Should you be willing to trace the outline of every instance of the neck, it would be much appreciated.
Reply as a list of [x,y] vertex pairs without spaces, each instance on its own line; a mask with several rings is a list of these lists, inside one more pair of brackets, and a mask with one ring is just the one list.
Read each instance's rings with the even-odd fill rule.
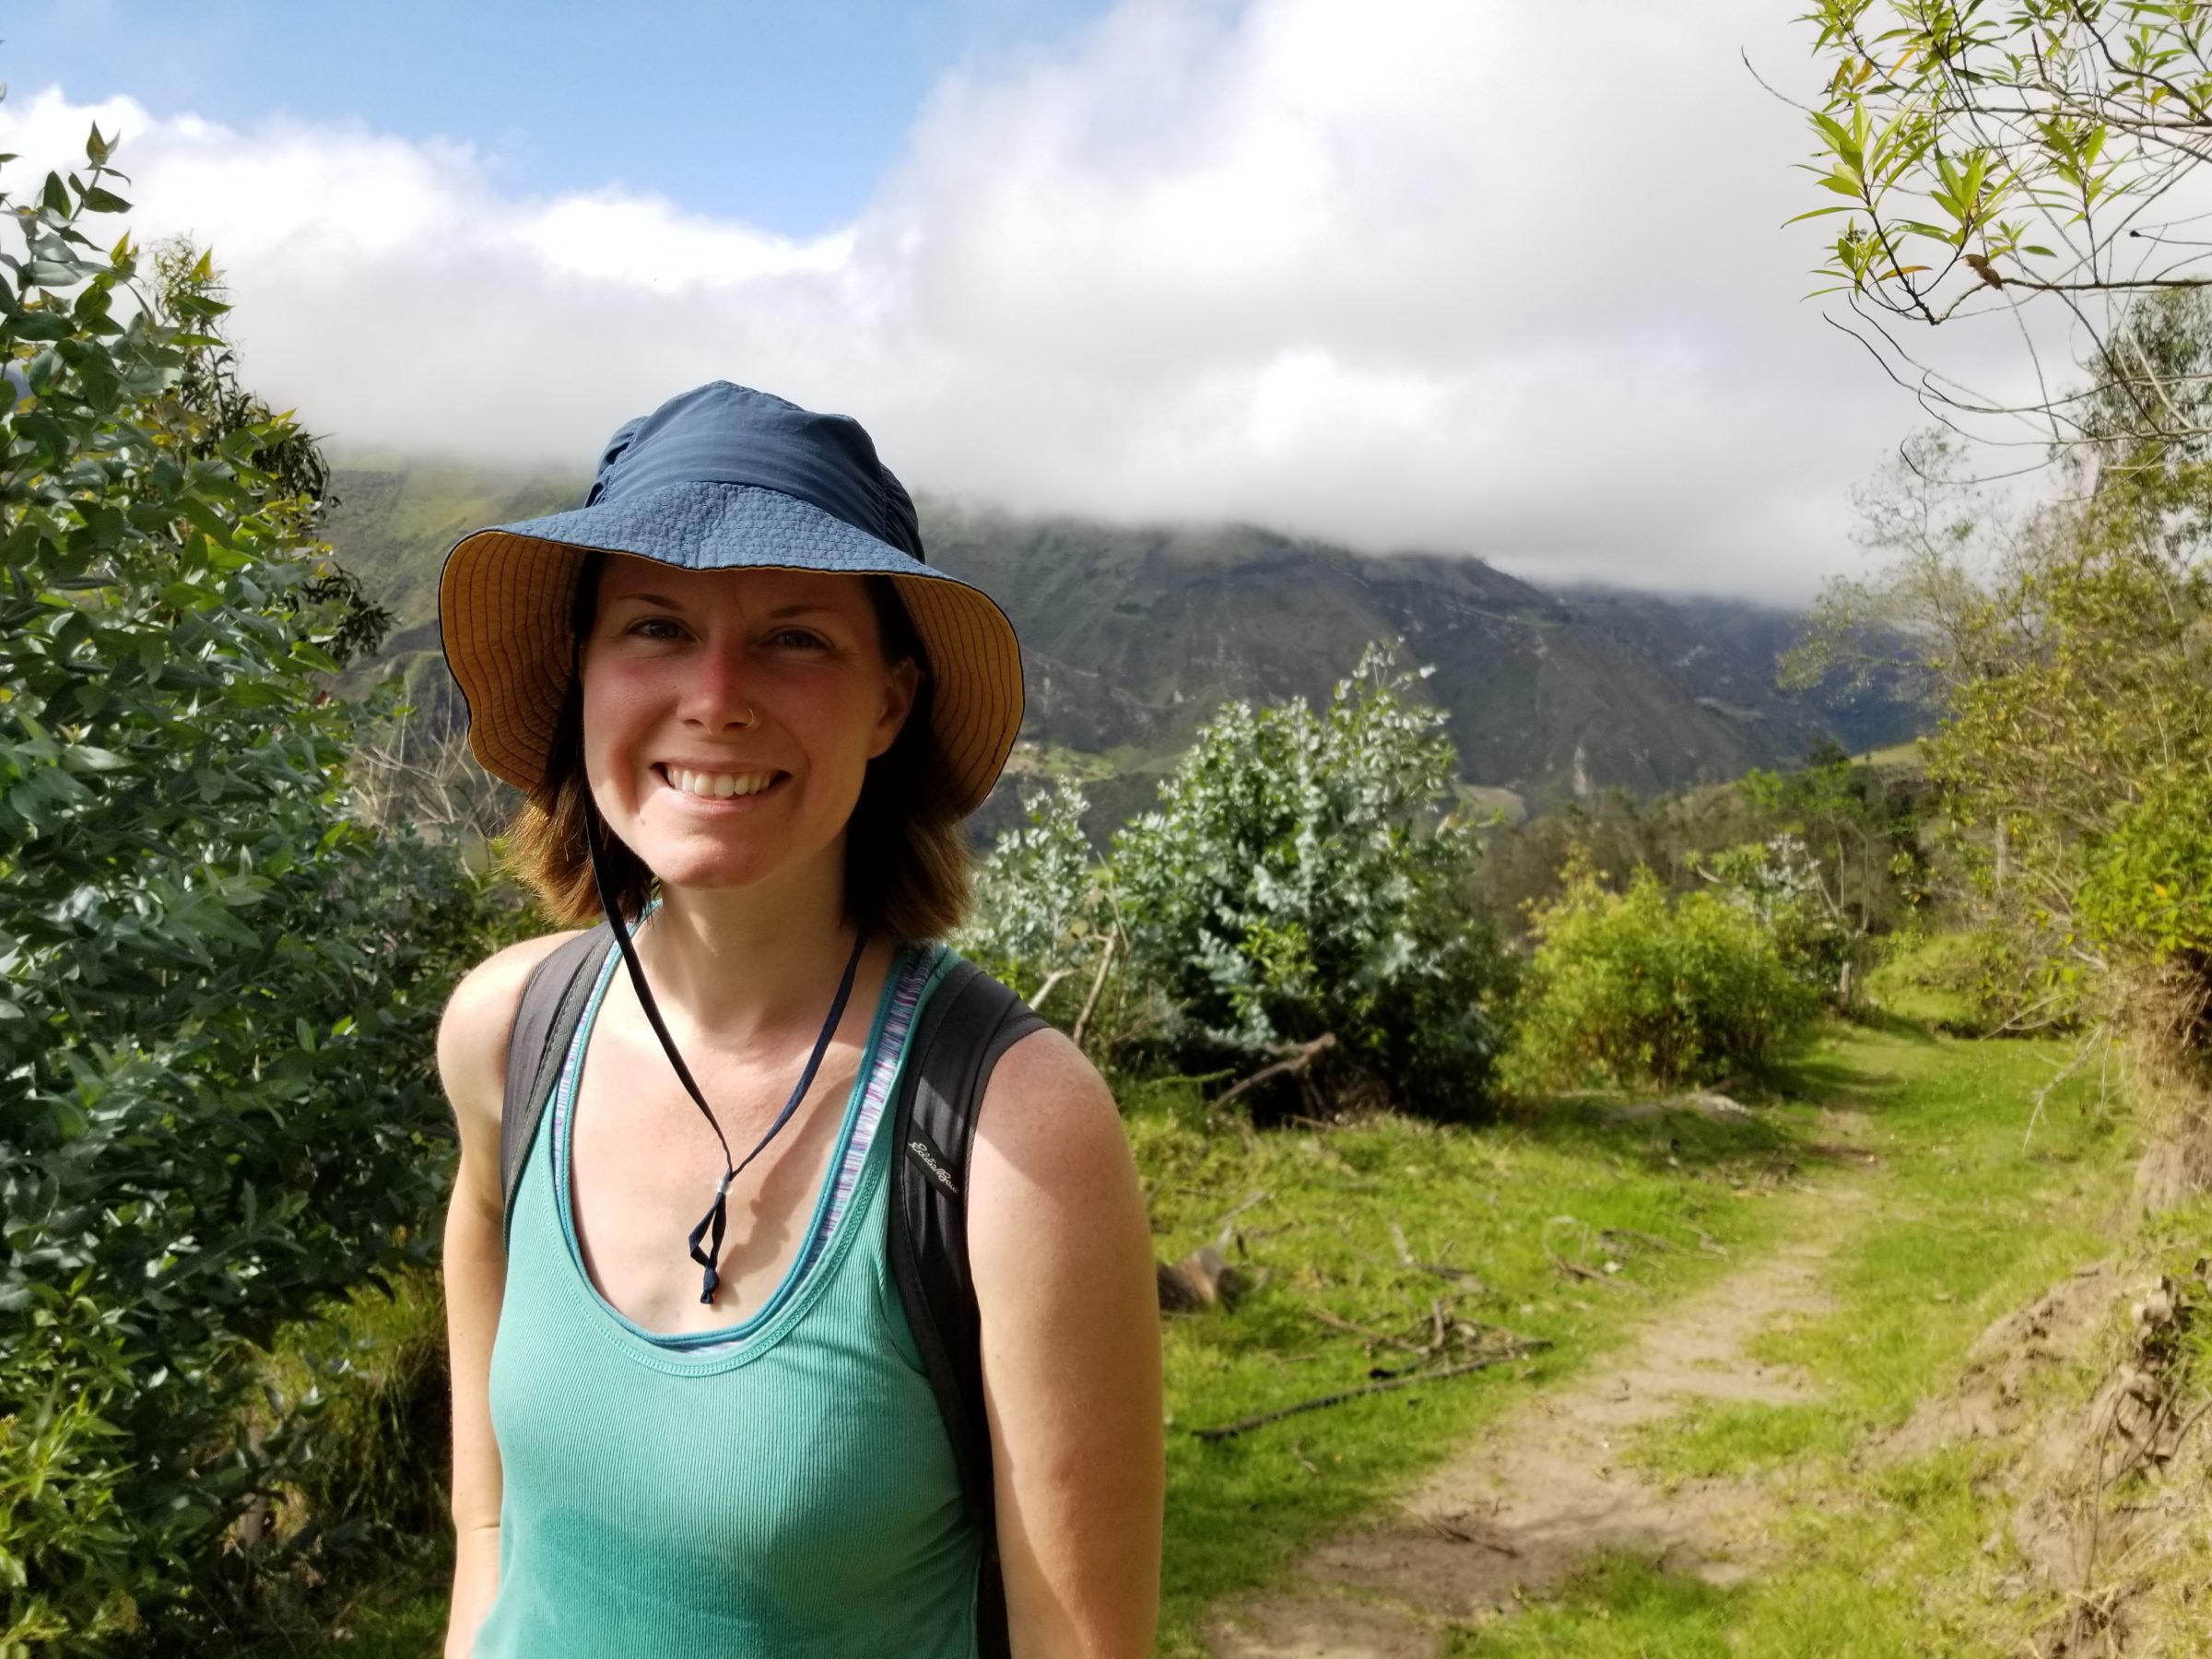
[[665,1018],[677,1019],[718,1045],[737,1047],[798,1025],[818,1025],[854,946],[853,924],[844,912],[842,844],[815,870],[769,889],[663,888],[662,902],[636,937],[640,957]]

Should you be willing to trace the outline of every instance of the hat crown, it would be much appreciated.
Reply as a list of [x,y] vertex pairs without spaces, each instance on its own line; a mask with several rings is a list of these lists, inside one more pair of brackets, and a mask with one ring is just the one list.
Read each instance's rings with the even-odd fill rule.
[[609,439],[585,506],[610,503],[671,487],[703,482],[770,488],[805,501],[919,559],[925,558],[911,496],[879,459],[868,432],[850,417],[811,412],[775,395],[726,382],[714,382],[672,398],[649,416],[629,421]]

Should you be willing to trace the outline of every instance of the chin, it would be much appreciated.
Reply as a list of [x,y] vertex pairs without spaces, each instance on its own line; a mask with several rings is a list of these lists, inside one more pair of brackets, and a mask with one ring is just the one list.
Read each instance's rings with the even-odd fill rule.
[[648,861],[663,888],[700,892],[734,892],[758,888],[772,880],[779,870],[754,865],[736,865],[726,859],[688,861],[678,859],[665,862]]
[[640,853],[665,889],[720,894],[775,888],[796,881],[804,884],[822,859],[835,859],[841,882],[842,878],[841,841],[808,853],[776,855],[764,849],[750,852],[728,848],[709,851],[696,847],[671,849],[666,858],[654,858],[641,848]]

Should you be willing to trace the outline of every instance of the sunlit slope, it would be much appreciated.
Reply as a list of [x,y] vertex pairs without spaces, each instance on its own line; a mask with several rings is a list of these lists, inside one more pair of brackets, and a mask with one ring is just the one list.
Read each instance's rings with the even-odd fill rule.
[[1403,637],[1411,659],[1436,667],[1428,689],[1448,710],[1468,782],[1509,789],[1543,806],[1613,785],[1649,794],[1735,777],[1752,767],[1795,764],[1824,732],[1857,749],[1909,728],[1893,707],[1854,720],[1788,699],[1773,686],[1774,640],[1788,641],[1793,619],[1749,606],[1700,602],[1695,612],[1647,596],[1612,594],[1558,599],[1473,559],[1411,555],[1371,557],[1240,525],[1125,528],[1066,520],[1038,521],[938,507],[928,514],[933,554],[945,568],[984,585],[1009,606],[1031,654],[1031,737],[1069,748],[1136,757],[1175,753],[1226,697],[1323,699],[1371,639]]

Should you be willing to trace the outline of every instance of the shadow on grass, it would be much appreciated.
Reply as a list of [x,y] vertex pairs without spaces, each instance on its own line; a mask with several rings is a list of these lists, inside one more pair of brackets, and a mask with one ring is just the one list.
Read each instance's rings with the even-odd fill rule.
[[1942,1035],[1976,1035],[1971,1031],[1959,1032],[1945,1022],[1935,1023],[1878,1006],[1864,1006],[1853,1011],[1848,1018],[1848,1027],[1931,1046],[1938,1042]]
[[[1777,1070],[1775,1082],[1789,1100],[1838,1110],[1875,1115],[1898,1103],[1907,1089],[1907,1079],[1898,1072],[1873,1069],[1859,1058],[1830,1050],[1815,1053],[1791,1062]],[[1924,1028],[1912,1028],[1916,1036],[1925,1038]]]
[[1623,1556],[1601,1557],[1553,1601],[1510,1619],[1458,1632],[1449,1650],[1450,1659],[1724,1659],[1738,1648],[1729,1636],[1741,1594]]
[[1806,1154],[1809,1126],[1792,1114],[1765,1107],[1746,1107],[1731,1112],[1675,1100],[1630,1101],[1566,1098],[1518,1107],[1500,1122],[1537,1144],[1569,1154],[1627,1159],[1655,1168],[1673,1168],[1690,1172],[1726,1173],[1767,1169]]
[[[1854,1156],[1818,1138],[1818,1109],[1877,1116],[1899,1103],[1908,1088],[1903,1075],[1872,1065],[1849,1043],[1826,1045],[1776,1066],[1741,1088],[1741,1100],[1709,1091],[1665,1095],[1570,1094],[1515,1104],[1500,1116],[1500,1124],[1558,1149],[1629,1158],[1688,1172],[1724,1175],[1767,1174],[1801,1163],[1827,1163]],[[1931,1045],[1939,1041],[1924,1024],[1890,1016],[1877,1016],[1854,1027],[1871,1036]]]

